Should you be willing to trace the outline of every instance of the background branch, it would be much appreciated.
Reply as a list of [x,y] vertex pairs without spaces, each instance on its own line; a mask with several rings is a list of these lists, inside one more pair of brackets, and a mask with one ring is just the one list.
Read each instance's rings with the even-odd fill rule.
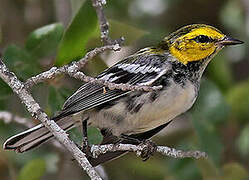
[[99,22],[100,29],[101,33],[101,40],[103,41],[104,45],[120,44],[124,41],[124,37],[122,37],[116,40],[112,40],[109,36],[109,24],[106,19],[103,8],[103,4],[104,5],[106,4],[106,0],[92,0],[92,4],[96,11]]
[[17,116],[18,115],[13,115],[13,114],[7,111],[0,111],[0,119],[1,119],[7,124],[13,121],[17,123],[25,126],[29,128],[31,128],[31,127],[35,125],[33,123],[29,121],[29,119]]
[[87,62],[99,54],[107,50],[115,50],[120,49],[119,43],[114,45],[109,45],[97,48],[87,53],[83,58],[76,62],[72,62],[71,64],[60,67],[53,67],[49,70],[30,78],[26,81],[25,86],[28,90],[29,89],[34,85],[54,78],[62,74],[67,74],[72,77],[80,80],[86,82],[90,82],[90,83],[103,85],[107,87],[112,90],[115,89],[119,89],[125,91],[131,90],[132,91],[151,91],[158,90],[162,88],[161,86],[153,86],[155,87],[147,86],[143,85],[143,86],[136,85],[122,84],[117,84],[87,76],[83,73],[84,72],[79,71]]
[[97,174],[95,170],[88,161],[84,154],[74,143],[74,142],[69,139],[68,136],[65,131],[60,128],[54,121],[49,119],[47,115],[40,107],[26,89],[23,83],[19,80],[18,79],[15,74],[9,71],[6,66],[2,61],[0,58],[0,76],[12,89],[18,96],[26,107],[29,112],[33,118],[40,120],[56,138],[62,144],[66,147],[66,148],[80,165],[87,173],[91,179],[99,180],[101,179],[99,175]]

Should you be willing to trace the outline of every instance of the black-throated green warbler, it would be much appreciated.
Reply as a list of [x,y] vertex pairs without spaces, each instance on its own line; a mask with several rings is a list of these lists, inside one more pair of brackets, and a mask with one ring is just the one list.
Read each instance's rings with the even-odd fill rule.
[[[130,139],[138,139],[139,141],[150,138],[162,129],[177,116],[188,110],[194,103],[198,94],[201,77],[206,67],[212,58],[224,47],[228,45],[233,45],[240,44],[243,42],[224,35],[222,32],[211,26],[200,24],[196,24],[183,27],[162,40],[157,46],[143,49],[128,57],[101,73],[97,78],[115,83],[127,83],[133,85],[142,85],[155,86],[160,85],[164,88],[151,92],[133,91],[111,90],[107,88],[105,93],[103,93],[103,86],[94,84],[87,83],[80,87],[72,96],[68,98],[58,116],[53,118],[64,130],[68,130],[80,123],[77,123],[68,117],[78,120],[87,120],[87,124],[99,128],[104,137],[103,144],[119,142],[126,143]],[[31,149],[54,136],[41,124],[10,138],[4,143],[4,149],[16,150],[18,152],[23,152]],[[89,157],[90,162],[95,166],[96,165],[116,157],[125,152],[113,152],[98,156],[97,160]]]

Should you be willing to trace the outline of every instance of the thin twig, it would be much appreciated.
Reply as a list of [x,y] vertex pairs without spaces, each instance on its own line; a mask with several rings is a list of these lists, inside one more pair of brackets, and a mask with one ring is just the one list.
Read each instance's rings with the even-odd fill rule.
[[[0,111],[0,119],[2,119],[6,125],[7,124],[13,122],[14,122],[18,124],[22,125],[28,128],[31,128],[36,124],[32,123],[31,119],[26,118],[15,115],[7,111]],[[65,148],[63,148],[61,144],[58,141],[54,140],[49,143],[51,144],[58,149],[59,149],[64,152],[65,152]]]
[[101,34],[101,40],[103,41],[104,45],[120,44],[124,41],[124,37],[118,38],[120,39],[112,40],[109,36],[109,24],[106,18],[104,13],[103,6],[104,5],[106,4],[106,0],[92,0],[92,4],[94,8],[95,8],[99,23]]
[[57,125],[54,121],[49,119],[46,113],[40,108],[39,104],[35,101],[31,95],[26,89],[23,83],[18,79],[14,73],[9,71],[6,66],[2,61],[0,58],[0,76],[12,89],[18,96],[26,107],[32,117],[41,121],[55,137],[62,144],[66,147],[66,148],[72,155],[77,161],[80,165],[87,173],[91,179],[97,180],[101,180],[100,176],[99,176],[95,170],[91,165],[85,156],[85,155],[75,144],[75,143],[68,138],[68,134]]
[[69,72],[76,72],[80,70],[87,62],[99,54],[105,51],[109,50],[113,50],[120,49],[120,47],[117,43],[116,45],[109,45],[97,48],[89,52],[82,58],[79,61],[71,63],[70,65],[66,65],[59,68],[55,67],[53,67],[49,70],[39,74],[35,76],[28,79],[25,84],[26,88],[29,89],[34,85],[44,81],[53,79],[58,76],[64,73],[65,72],[65,68],[69,70]]
[[[140,156],[142,151],[145,149],[143,148],[147,148],[147,145],[145,144],[138,145],[126,144],[108,144],[104,145],[92,145],[91,148],[91,153],[92,153],[94,158],[97,158],[100,154],[104,154],[108,152],[123,151],[135,152],[138,156]],[[196,159],[203,158],[207,158],[207,154],[205,152],[197,151],[185,151],[179,150],[165,146],[157,146],[156,148],[156,152],[160,153],[163,155],[176,158],[182,158],[191,157]]]
[[7,111],[0,111],[0,120],[1,118],[4,122],[5,123],[7,124],[13,121],[17,123],[25,126],[29,128],[30,128],[35,125],[26,118],[20,117],[16,115],[14,115],[11,113]]
[[62,74],[67,74],[72,77],[80,80],[85,82],[89,82],[95,84],[103,85],[107,87],[112,90],[115,89],[119,89],[125,91],[131,90],[132,91],[151,91],[158,90],[162,88],[161,86],[153,86],[155,87],[148,86],[142,85],[144,86],[137,85],[121,84],[117,84],[87,76],[83,73],[84,72],[79,71],[88,61],[100,53],[109,50],[120,48],[121,47],[118,44],[114,45],[108,45],[103,47],[97,48],[89,52],[80,60],[76,62],[72,62],[70,65],[66,65],[59,68],[57,67],[53,67],[49,70],[30,78],[26,81],[25,86],[28,90],[29,89],[34,85],[39,83],[42,82],[53,79],[58,76]]

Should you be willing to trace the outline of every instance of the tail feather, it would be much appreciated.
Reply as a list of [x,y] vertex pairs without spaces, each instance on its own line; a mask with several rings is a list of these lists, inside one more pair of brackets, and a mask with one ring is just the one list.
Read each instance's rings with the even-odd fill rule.
[[95,167],[99,165],[100,164],[108,162],[118,158],[126,154],[127,153],[129,152],[127,151],[117,151],[113,152],[108,152],[104,154],[100,154],[97,158],[89,157],[87,157],[88,160],[93,167]]
[[[29,150],[34,148],[53,137],[52,133],[44,126],[44,125],[40,124],[36,126],[23,132],[16,135],[6,140],[6,141],[3,146],[4,149],[9,150],[14,150],[21,153]],[[56,122],[62,129],[67,130],[68,130],[74,127],[74,122],[66,118],[62,118],[64,119],[61,119]]]
[[[10,150],[14,150],[21,153],[29,150],[34,148],[53,137],[52,133],[44,126],[41,124],[38,125],[28,130],[18,134],[10,138],[4,143],[3,148],[6,149]],[[140,140],[141,141],[145,139],[149,139],[169,124],[171,121],[165,124],[146,132],[139,134],[132,135],[128,136],[131,138],[124,139],[120,139],[117,137],[112,135],[109,131],[105,130],[101,130],[101,132],[103,136],[103,140],[101,144],[114,144],[118,142],[120,143],[129,144],[138,144]],[[114,152],[108,152],[104,154],[99,155],[96,159],[90,156],[87,157],[92,166],[96,166],[98,165],[117,158],[129,152],[127,151],[118,151]],[[63,118],[61,119],[54,119],[59,126],[63,129],[67,131],[76,126],[73,120],[69,120],[68,118]],[[135,142],[134,139],[138,139]]]

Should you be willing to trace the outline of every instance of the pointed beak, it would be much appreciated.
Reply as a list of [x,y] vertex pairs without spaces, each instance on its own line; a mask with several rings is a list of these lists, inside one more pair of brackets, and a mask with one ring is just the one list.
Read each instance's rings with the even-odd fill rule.
[[244,42],[237,39],[231,38],[233,37],[225,36],[223,39],[218,41],[217,44],[224,46],[231,45],[243,44]]

